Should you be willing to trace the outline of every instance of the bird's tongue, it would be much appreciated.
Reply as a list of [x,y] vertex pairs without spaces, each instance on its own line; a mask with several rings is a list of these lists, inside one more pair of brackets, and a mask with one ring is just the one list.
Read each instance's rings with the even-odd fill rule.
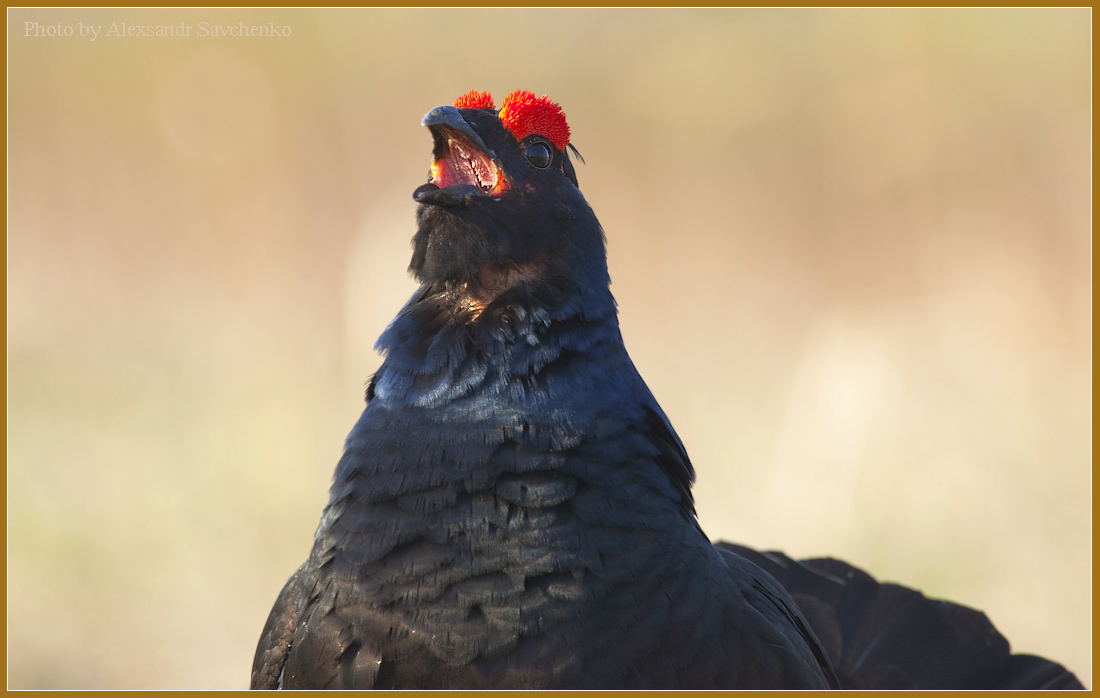
[[448,152],[441,158],[434,161],[432,165],[432,182],[441,188],[463,184],[474,185],[486,193],[492,192],[498,182],[496,167],[488,157],[475,148],[455,139],[450,139]]

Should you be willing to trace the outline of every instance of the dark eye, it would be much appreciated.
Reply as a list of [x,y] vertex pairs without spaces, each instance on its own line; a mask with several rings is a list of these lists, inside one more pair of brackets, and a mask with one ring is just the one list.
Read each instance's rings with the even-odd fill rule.
[[545,168],[549,166],[551,161],[551,154],[547,146],[543,143],[539,142],[535,142],[526,147],[523,153],[524,157],[536,168]]

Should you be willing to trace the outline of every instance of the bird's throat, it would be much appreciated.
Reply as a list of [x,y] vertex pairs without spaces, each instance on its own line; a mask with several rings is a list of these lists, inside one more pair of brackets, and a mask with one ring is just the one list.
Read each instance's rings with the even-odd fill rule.
[[524,264],[492,264],[484,266],[472,281],[457,284],[452,288],[457,309],[469,313],[469,322],[477,321],[487,307],[509,292],[524,284],[531,284],[544,279],[547,271],[546,264],[536,262]]

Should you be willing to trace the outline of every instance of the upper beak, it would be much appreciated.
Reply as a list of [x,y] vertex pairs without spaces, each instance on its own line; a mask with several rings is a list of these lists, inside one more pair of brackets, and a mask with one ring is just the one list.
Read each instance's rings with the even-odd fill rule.
[[435,108],[428,112],[422,120],[422,125],[430,127],[435,126],[440,126],[448,128],[458,133],[472,145],[478,148],[483,153],[492,159],[496,158],[494,151],[487,146],[482,139],[465,120],[457,108],[449,105],[443,105]]

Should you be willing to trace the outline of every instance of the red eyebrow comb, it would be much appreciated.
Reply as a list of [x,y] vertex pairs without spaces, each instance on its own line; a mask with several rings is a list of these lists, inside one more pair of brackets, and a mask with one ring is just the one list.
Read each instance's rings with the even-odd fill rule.
[[565,149],[570,139],[570,130],[561,107],[547,96],[537,97],[530,91],[516,90],[509,94],[504,100],[498,117],[519,141],[532,134],[537,134],[545,137],[561,150]]
[[489,91],[479,92],[475,90],[471,90],[454,100],[453,107],[460,108],[494,109],[494,101]]

